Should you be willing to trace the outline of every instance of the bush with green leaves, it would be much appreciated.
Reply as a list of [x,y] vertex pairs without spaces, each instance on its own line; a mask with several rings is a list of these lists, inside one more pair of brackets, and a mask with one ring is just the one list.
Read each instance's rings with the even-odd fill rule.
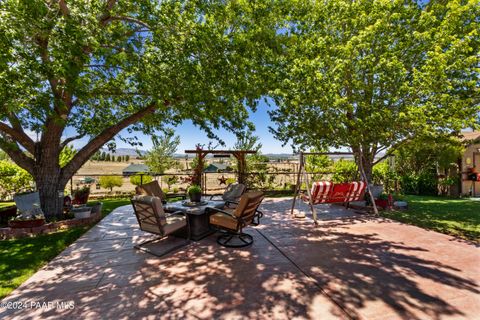
[[174,175],[164,176],[164,180],[167,185],[169,190],[170,190],[172,186],[178,182],[179,180],[178,176]]
[[383,161],[373,166],[372,176],[372,180],[373,184],[378,185],[383,185],[386,192],[394,192],[395,188],[396,181],[398,180],[398,176],[396,172],[390,167],[387,161]]
[[334,172],[331,180],[335,183],[341,183],[355,181],[360,181],[360,175],[357,166],[354,161],[340,159],[339,161],[335,162],[333,168]]
[[142,174],[135,174],[137,175],[132,175],[130,178],[130,183],[136,186],[137,186],[148,183],[153,181],[153,177],[149,175]]
[[110,189],[110,192],[112,192],[114,187],[121,187],[123,184],[123,180],[121,176],[101,176],[99,180],[99,182],[102,188],[109,189]]
[[33,181],[32,176],[26,171],[15,164],[9,161],[5,160],[0,160],[0,198],[4,198],[24,190],[30,188]]

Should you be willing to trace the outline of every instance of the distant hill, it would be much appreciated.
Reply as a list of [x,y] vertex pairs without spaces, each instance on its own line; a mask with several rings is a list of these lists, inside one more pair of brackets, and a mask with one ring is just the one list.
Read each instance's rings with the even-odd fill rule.
[[105,152],[111,155],[120,156],[124,156],[137,157],[140,152],[140,155],[143,155],[147,152],[144,150],[137,150],[133,148],[118,148],[114,151],[116,152],[111,152],[107,149],[102,148],[101,150],[100,148],[100,152]]

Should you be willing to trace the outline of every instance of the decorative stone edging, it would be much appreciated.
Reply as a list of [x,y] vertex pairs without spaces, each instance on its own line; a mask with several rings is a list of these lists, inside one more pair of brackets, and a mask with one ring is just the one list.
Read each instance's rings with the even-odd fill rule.
[[48,223],[38,227],[30,228],[12,228],[8,227],[4,228],[0,228],[0,240],[15,239],[27,237],[31,237],[42,234],[46,234],[60,230],[69,228],[89,225],[98,222],[102,217],[100,212],[92,214],[89,218],[80,219],[76,219],[66,220]]

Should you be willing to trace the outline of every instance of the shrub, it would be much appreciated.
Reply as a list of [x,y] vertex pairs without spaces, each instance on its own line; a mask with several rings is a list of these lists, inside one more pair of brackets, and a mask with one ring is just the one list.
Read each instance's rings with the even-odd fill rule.
[[377,185],[383,185],[386,192],[393,192],[395,188],[395,183],[398,178],[397,173],[391,170],[389,165],[387,161],[384,161],[377,164],[373,167],[372,174],[372,182]]

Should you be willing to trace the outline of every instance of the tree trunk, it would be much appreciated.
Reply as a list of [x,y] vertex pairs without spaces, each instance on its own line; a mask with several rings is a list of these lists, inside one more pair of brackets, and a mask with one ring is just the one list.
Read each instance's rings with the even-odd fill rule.
[[60,217],[63,213],[63,208],[64,190],[66,186],[66,180],[61,178],[59,174],[51,174],[47,172],[42,174],[42,170],[39,170],[39,174],[35,178],[36,183],[40,198],[41,207],[48,221],[55,217]]
[[368,187],[367,192],[369,197],[372,204],[373,210],[375,214],[378,214],[378,209],[376,205],[375,200],[370,187],[373,183],[372,181],[373,173],[373,169],[374,155],[369,154],[365,154],[361,148],[351,147],[355,155],[355,160],[359,169],[360,174],[362,175],[362,179],[366,182]]

